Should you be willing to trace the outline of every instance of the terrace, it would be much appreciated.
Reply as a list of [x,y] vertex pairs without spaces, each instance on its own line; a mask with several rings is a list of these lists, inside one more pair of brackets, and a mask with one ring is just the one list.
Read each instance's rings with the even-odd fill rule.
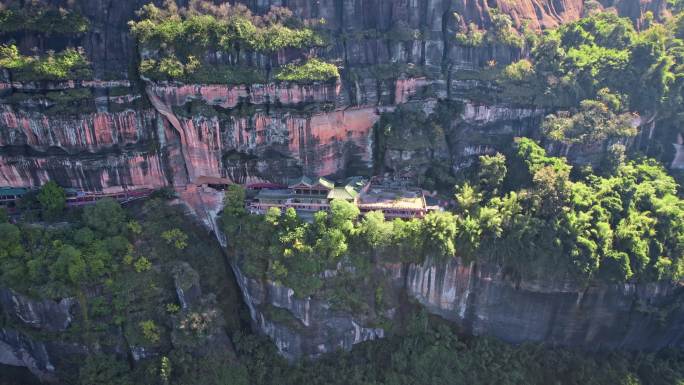
[[422,218],[427,212],[427,205],[422,191],[415,189],[405,189],[396,187],[389,184],[377,184],[371,186],[365,191],[360,194],[358,205],[362,213],[373,211],[382,211],[388,219],[393,218]]

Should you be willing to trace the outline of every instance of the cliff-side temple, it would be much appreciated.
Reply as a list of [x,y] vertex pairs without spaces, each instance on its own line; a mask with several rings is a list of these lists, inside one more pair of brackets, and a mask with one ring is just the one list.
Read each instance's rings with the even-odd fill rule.
[[348,178],[338,185],[325,178],[314,178],[302,177],[291,182],[286,189],[260,187],[248,204],[250,212],[258,214],[264,214],[271,208],[275,207],[284,210],[291,207],[301,214],[330,209],[330,205],[333,200],[338,199],[354,203],[362,213],[373,211],[381,211],[387,219],[400,218],[422,218],[430,210],[439,209],[435,206],[428,206],[422,189],[408,187],[407,183],[388,178],[376,177],[372,178],[356,177]]

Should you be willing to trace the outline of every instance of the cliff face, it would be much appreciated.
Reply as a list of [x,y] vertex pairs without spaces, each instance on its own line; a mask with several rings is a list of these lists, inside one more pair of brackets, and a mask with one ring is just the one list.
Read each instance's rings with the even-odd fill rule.
[[[655,350],[684,347],[684,315],[682,287],[671,283],[628,284],[620,285],[603,284],[584,286],[570,280],[514,280],[497,266],[465,264],[458,258],[444,264],[433,264],[428,261],[421,265],[385,265],[381,267],[383,279],[392,290],[383,295],[396,299],[408,297],[414,299],[432,313],[454,322],[467,334],[493,336],[512,343],[536,342],[595,350],[602,349]],[[390,330],[361,326],[370,321],[345,311],[333,311],[330,303],[320,299],[297,299],[289,288],[249,278],[234,267],[256,329],[272,338],[281,353],[290,359],[302,356],[314,357],[339,348],[350,349],[353,344],[382,337]],[[399,322],[400,304],[382,312],[391,322]],[[371,308],[378,304],[366,303]]]
[[295,297],[292,289],[267,281],[261,281],[246,277],[235,264],[234,271],[245,301],[249,309],[254,328],[272,339],[281,354],[291,361],[301,357],[315,357],[338,350],[350,350],[354,344],[385,337],[385,329],[364,326],[364,321],[357,315],[332,309],[327,301],[309,298],[301,299]]
[[[232,86],[189,84],[148,84],[144,92],[126,80],[22,84],[5,79],[0,88],[4,99],[0,106],[0,185],[36,186],[51,178],[63,185],[91,190],[187,185],[202,175],[228,177],[236,181],[265,180],[281,181],[302,174],[343,176],[371,172],[374,155],[373,127],[381,114],[412,100],[428,105],[437,98],[462,99],[473,86],[454,79],[458,71],[493,60],[504,65],[524,54],[517,49],[496,46],[469,48],[456,45],[453,35],[469,23],[490,27],[494,8],[511,16],[515,24],[541,29],[579,18],[585,10],[583,1],[569,0],[484,1],[434,0],[421,2],[405,1],[304,1],[256,0],[242,2],[259,13],[273,6],[286,6],[301,18],[325,18],[325,28],[344,39],[333,39],[318,55],[343,65],[342,80],[333,84],[249,84]],[[33,47],[61,49],[66,43],[84,46],[97,79],[124,79],[135,73],[128,71],[137,53],[126,23],[135,17],[133,12],[144,4],[143,0],[118,4],[101,0],[80,3],[77,10],[90,20],[90,30],[66,38],[19,33],[9,35],[25,53]],[[492,151],[517,128],[506,117],[487,116],[489,134],[468,138],[468,131],[481,126],[482,117],[475,117],[475,125],[469,125],[468,110],[462,119],[452,123],[457,127],[437,155],[425,150],[389,149],[385,160],[389,169],[401,169],[409,162],[449,161],[451,168],[458,169],[480,153]],[[663,11],[664,2],[627,0],[603,4],[636,19],[646,10]],[[419,67],[428,77],[392,74],[388,65]],[[53,95],[67,90],[81,92],[76,102]],[[479,106],[479,110],[506,110],[507,106]],[[292,53],[280,52],[273,55],[277,63]],[[264,67],[269,60],[256,60],[255,64]]]
[[411,265],[405,278],[407,292],[432,312],[460,324],[467,332],[477,335],[492,335],[510,342],[541,341],[555,345],[574,346],[593,349],[614,348],[657,350],[668,347],[684,348],[684,312],[681,306],[682,288],[677,285],[666,283],[579,286],[576,282],[559,280],[515,281],[508,279],[500,268],[463,263],[459,260],[454,260],[444,265]]
[[[238,182],[263,179],[282,180],[299,172],[320,175],[334,174],[344,170],[349,160],[355,157],[366,169],[370,168],[372,127],[379,117],[374,107],[336,107],[344,96],[341,92],[341,83],[305,86],[292,85],[214,86],[149,86],[146,91],[152,103],[165,119],[166,126],[174,131],[179,138],[190,182],[202,175],[220,176],[225,175]],[[313,111],[302,110],[301,105],[313,105]],[[192,107],[199,103],[203,108],[198,111]]]
[[[41,381],[52,382],[57,379],[56,366],[56,361],[53,354],[57,351],[66,352],[76,355],[84,353],[84,348],[56,341],[49,341],[34,338],[28,334],[11,327],[0,328],[0,364],[25,367]],[[0,314],[11,318],[14,324],[38,331],[53,332],[63,332],[72,324],[72,309],[75,305],[75,300],[67,297],[59,302],[48,300],[37,301],[28,298],[9,289],[0,288]]]

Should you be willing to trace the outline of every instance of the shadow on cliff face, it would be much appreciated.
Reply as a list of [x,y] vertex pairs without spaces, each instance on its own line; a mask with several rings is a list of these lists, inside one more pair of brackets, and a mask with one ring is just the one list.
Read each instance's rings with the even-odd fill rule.
[[0,364],[0,385],[40,385],[41,383],[31,373],[27,368]]

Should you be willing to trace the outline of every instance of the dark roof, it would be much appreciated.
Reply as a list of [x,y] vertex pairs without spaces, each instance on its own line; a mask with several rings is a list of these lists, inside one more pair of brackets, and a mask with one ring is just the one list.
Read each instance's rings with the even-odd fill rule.
[[292,194],[289,190],[283,190],[285,189],[276,190],[264,189],[259,191],[259,192],[255,197],[255,199],[286,199],[290,198]]

